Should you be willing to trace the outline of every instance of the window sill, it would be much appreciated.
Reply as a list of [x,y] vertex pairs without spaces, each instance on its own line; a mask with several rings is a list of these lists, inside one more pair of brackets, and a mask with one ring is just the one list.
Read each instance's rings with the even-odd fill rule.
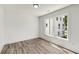
[[56,38],[64,40],[67,40],[68,42],[68,39],[59,37],[54,37]]
[[60,39],[68,41],[69,39],[58,37],[53,35],[45,34],[46,36],[54,38]]

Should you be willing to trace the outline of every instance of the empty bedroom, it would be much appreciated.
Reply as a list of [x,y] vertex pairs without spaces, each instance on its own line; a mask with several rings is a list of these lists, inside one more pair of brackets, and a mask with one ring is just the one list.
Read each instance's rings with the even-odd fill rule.
[[79,52],[79,25],[78,27],[79,23],[79,4],[0,4],[0,54],[78,54]]

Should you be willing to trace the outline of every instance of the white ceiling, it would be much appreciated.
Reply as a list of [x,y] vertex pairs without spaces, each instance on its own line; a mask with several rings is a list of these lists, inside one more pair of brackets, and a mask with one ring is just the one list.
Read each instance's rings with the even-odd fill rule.
[[20,8],[19,10],[26,10],[27,14],[31,14],[35,16],[41,16],[47,14],[51,12],[53,12],[57,10],[65,7],[71,5],[69,4],[38,4],[41,6],[38,8],[33,8],[33,5],[31,4],[19,4],[21,5],[15,4],[17,5],[13,4],[15,5],[8,5],[10,6],[6,5],[7,6],[13,8],[13,7]]
[[36,13],[36,16],[41,16],[47,14],[51,12],[53,12],[59,9],[69,6],[69,4],[42,4],[41,3],[40,8],[36,9],[37,10],[34,9]]

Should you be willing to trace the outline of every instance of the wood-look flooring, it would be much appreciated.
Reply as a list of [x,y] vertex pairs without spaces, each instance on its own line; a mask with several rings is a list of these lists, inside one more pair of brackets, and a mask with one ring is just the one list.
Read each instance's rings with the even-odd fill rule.
[[57,46],[45,40],[41,39],[33,39],[31,40],[21,41],[16,43],[8,44],[4,46],[1,52],[1,54],[70,54],[74,52],[71,52],[63,48]]

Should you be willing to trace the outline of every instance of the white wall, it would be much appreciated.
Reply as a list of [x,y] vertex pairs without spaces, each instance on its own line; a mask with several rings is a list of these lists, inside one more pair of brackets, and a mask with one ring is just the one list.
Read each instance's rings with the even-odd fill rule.
[[4,10],[2,9],[4,9],[2,5],[0,5],[0,51],[2,49],[5,37],[3,36],[5,36],[4,27]]
[[[39,22],[40,26],[39,24],[40,29],[39,33],[40,37],[44,38],[45,39],[60,45],[74,51],[78,53],[79,53],[79,25],[78,27],[79,23],[79,5],[71,5],[71,6],[61,9],[46,15],[42,16],[41,16],[39,21],[40,23]],[[68,27],[68,31],[69,37],[68,35],[69,39],[68,37],[69,40],[67,40],[69,41],[60,39],[53,37],[46,36],[44,33],[45,29],[44,25],[45,27],[44,20],[45,18],[49,18],[49,17],[63,14],[65,13],[69,13],[69,18],[68,22],[69,20],[68,24],[69,26]]]
[[2,48],[4,44],[13,43],[18,41],[29,40],[27,39],[37,38],[38,36],[38,18],[31,13],[26,10],[28,9],[20,5],[3,5],[5,6],[0,5],[0,48]]
[[22,7],[24,6],[16,5],[6,5],[5,8],[5,30],[6,28],[5,35],[6,33],[5,37],[6,35],[5,39],[6,38],[5,42],[8,43],[10,43],[20,41],[34,38],[38,37],[38,18],[37,18],[31,13],[27,11],[27,8]]

